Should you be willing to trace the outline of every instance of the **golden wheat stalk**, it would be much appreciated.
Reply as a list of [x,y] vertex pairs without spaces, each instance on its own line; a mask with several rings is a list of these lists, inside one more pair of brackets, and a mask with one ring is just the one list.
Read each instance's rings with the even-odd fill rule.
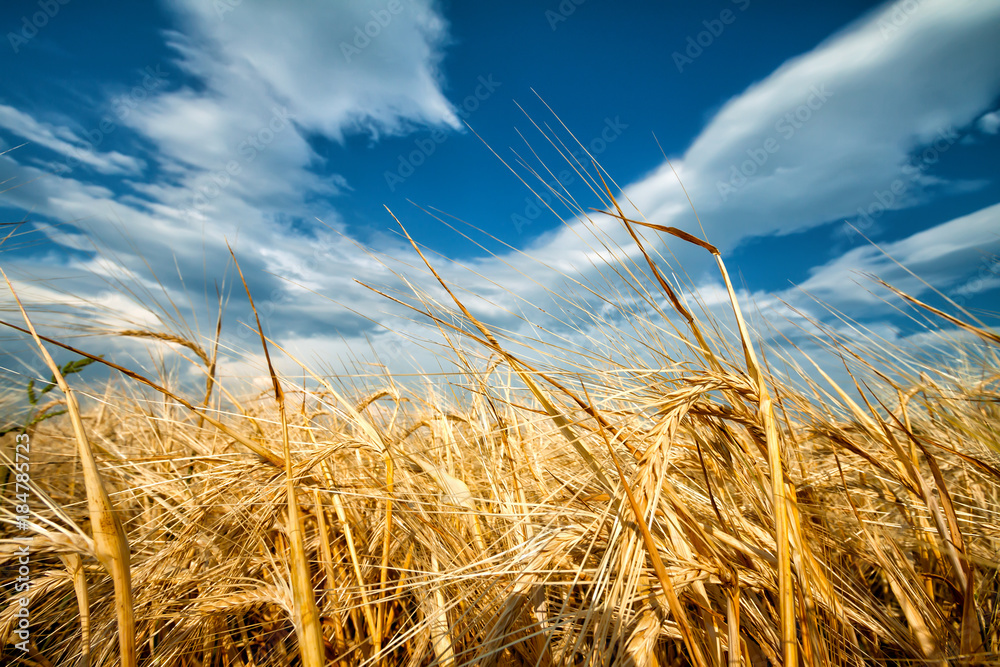
[[325,657],[322,632],[303,535],[302,522],[296,492],[294,473],[290,448],[287,416],[284,395],[281,384],[272,364],[267,343],[252,295],[234,253],[229,249],[243,284],[256,320],[257,330],[262,344],[279,414],[284,459],[289,533],[291,580],[299,647],[304,667],[324,667]]
[[75,396],[68,384],[37,333],[10,280],[0,267],[2,274],[16,302],[27,327],[45,362],[65,396],[67,409],[72,425],[83,470],[96,555],[101,563],[111,576],[114,584],[114,600],[118,623],[120,663],[123,667],[136,667],[136,646],[129,545],[120,519],[115,512],[98,467],[83,423]]

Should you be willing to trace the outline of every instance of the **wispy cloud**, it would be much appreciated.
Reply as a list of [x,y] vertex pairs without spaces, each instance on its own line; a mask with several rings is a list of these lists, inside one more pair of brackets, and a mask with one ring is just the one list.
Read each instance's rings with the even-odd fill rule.
[[136,174],[143,168],[144,162],[136,158],[124,155],[117,151],[101,152],[94,150],[93,143],[68,127],[37,120],[31,116],[8,105],[0,104],[0,126],[30,142],[43,146],[62,156],[63,163],[53,163],[51,168],[58,170],[67,168],[65,162],[73,160],[91,167],[96,171],[104,175],[123,174]]
[[[872,289],[876,286],[863,275],[875,275],[914,296],[919,296],[930,290],[932,285],[947,295],[962,296],[969,291],[968,283],[985,270],[992,282],[996,284],[995,266],[1000,255],[1000,203],[943,223],[882,246],[866,245],[852,249],[829,263],[815,268],[808,279],[799,286],[804,291],[839,308],[852,311],[855,316],[877,314],[885,292]],[[793,290],[789,290],[787,296],[792,297]],[[984,283],[979,290],[989,287]]]

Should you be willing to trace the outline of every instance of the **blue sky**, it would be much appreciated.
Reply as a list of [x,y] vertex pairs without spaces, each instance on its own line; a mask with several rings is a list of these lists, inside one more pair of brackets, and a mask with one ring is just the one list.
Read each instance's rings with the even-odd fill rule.
[[[373,347],[392,370],[429,363],[422,351],[399,344],[420,327],[398,316],[404,311],[354,283],[354,279],[403,290],[406,283],[372,258],[381,254],[400,274],[438,294],[384,208],[390,207],[481,317],[519,336],[533,336],[542,328],[587,347],[588,326],[566,327],[555,316],[565,297],[593,307],[571,279],[601,281],[598,237],[631,251],[621,228],[598,214],[589,223],[546,193],[552,211],[534,194],[546,190],[532,172],[589,208],[605,206],[547,141],[558,137],[581,156],[572,132],[634,204],[629,214],[702,234],[660,148],[670,158],[693,199],[709,240],[723,250],[728,267],[770,325],[794,337],[803,314],[834,323],[812,297],[861,321],[893,342],[920,334],[858,274],[870,271],[922,298],[941,302],[895,260],[973,312],[995,311],[1000,283],[1000,4],[989,0],[810,3],[749,0],[698,2],[515,1],[500,3],[375,0],[368,2],[163,0],[155,3],[10,0],[0,9],[2,76],[0,83],[0,222],[26,221],[0,248],[0,262],[25,300],[46,313],[50,327],[68,322],[57,306],[69,305],[74,324],[165,330],[182,324],[209,337],[216,283],[234,284],[225,242],[233,244],[274,337],[333,369]],[[725,309],[713,263],[699,249],[661,238],[659,250],[675,272],[685,271],[709,308]],[[261,361],[245,338],[235,338],[229,370],[238,374]],[[250,315],[245,298],[234,290],[225,320],[232,335]],[[412,205],[439,210],[484,231],[454,230]],[[103,339],[91,347],[137,353],[142,343]]]

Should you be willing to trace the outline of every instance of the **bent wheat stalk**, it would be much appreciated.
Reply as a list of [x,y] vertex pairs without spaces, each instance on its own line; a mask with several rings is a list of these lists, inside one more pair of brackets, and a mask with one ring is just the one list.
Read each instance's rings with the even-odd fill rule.
[[[710,353],[690,315],[678,302],[667,284],[660,276],[653,262],[629,225],[638,224],[672,235],[709,251],[715,258],[733,309],[744,354],[747,371],[753,381],[758,395],[759,419],[765,435],[768,464],[770,471],[774,512],[774,527],[777,549],[779,596],[779,612],[784,664],[790,666],[798,664],[798,646],[791,562],[791,540],[788,511],[788,492],[784,475],[780,440],[772,400],[759,363],[734,289],[718,248],[679,229],[629,220],[624,213],[605,182],[605,189],[618,213],[603,213],[622,220],[656,276],[678,310],[689,322],[695,335],[706,354]],[[715,357],[708,357],[711,363]]]
[[96,556],[113,579],[115,604],[118,622],[120,659],[122,667],[136,667],[135,626],[131,583],[130,548],[120,519],[115,513],[95,460],[92,448],[84,428],[76,398],[50,354],[43,344],[5,272],[0,270],[16,302],[27,327],[45,362],[66,398],[67,411],[71,421],[83,469],[88,508],[92,527]]

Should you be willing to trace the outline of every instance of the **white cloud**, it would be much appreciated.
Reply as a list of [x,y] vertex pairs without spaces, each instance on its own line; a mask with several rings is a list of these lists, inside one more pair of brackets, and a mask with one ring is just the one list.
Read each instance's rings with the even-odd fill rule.
[[[339,174],[319,176],[314,168],[320,160],[305,138],[307,133],[319,133],[338,140],[350,132],[401,133],[416,125],[458,126],[453,110],[441,91],[437,66],[447,39],[447,25],[430,0],[400,3],[401,11],[384,15],[386,3],[246,3],[217,13],[218,4],[176,0],[170,3],[185,30],[165,34],[168,46],[177,54],[176,65],[202,84],[196,87],[180,86],[152,95],[129,114],[125,122],[156,147],[155,157],[171,176],[168,182],[131,184],[147,201],[134,197],[120,200],[154,212],[181,233],[207,234],[206,246],[224,251],[223,239],[248,238],[269,252],[250,250],[261,267],[284,276],[288,268],[288,259],[315,245],[309,236],[281,227],[280,219],[319,217],[338,227],[339,214],[319,202],[350,188]],[[341,43],[353,46],[357,28],[370,31],[374,11],[379,34],[362,50],[345,54]],[[338,261],[346,265],[338,275],[351,275],[356,253],[344,251]],[[179,253],[202,248],[200,244],[174,245]],[[344,238],[322,244],[328,250],[337,244],[351,246]]]
[[[85,164],[102,174],[135,174],[141,171],[144,166],[144,162],[116,151],[104,153],[94,150],[92,143],[79,136],[70,128],[40,121],[25,113],[7,105],[0,104],[0,127],[5,129],[31,142],[46,147],[66,158],[50,166],[53,171],[67,170],[77,163]],[[98,136],[103,137],[99,129],[94,129]]]
[[[873,274],[914,296],[918,296],[931,289],[911,275],[909,271],[951,296],[970,294],[973,285],[977,285],[976,291],[984,291],[996,284],[997,259],[1000,254],[1000,203],[964,216],[948,221],[878,248],[868,245],[853,249],[825,265],[815,268],[808,279],[800,285],[802,290],[841,309],[850,309],[859,314],[859,309],[869,315],[880,305],[886,293],[860,274]],[[786,297],[796,299],[795,290],[788,290]]]
[[441,77],[438,68],[448,36],[448,25],[431,0],[416,0],[388,4],[400,9],[394,13],[382,2],[329,3],[316,0],[293,3],[274,1],[242,5],[220,16],[213,4],[192,0],[173,0],[172,4],[203,43],[184,48],[189,70],[208,78],[215,89],[223,88],[222,81],[240,77],[257,83],[272,94],[276,102],[289,105],[301,126],[340,140],[345,131],[402,134],[416,124],[460,126],[452,106],[440,91]]

